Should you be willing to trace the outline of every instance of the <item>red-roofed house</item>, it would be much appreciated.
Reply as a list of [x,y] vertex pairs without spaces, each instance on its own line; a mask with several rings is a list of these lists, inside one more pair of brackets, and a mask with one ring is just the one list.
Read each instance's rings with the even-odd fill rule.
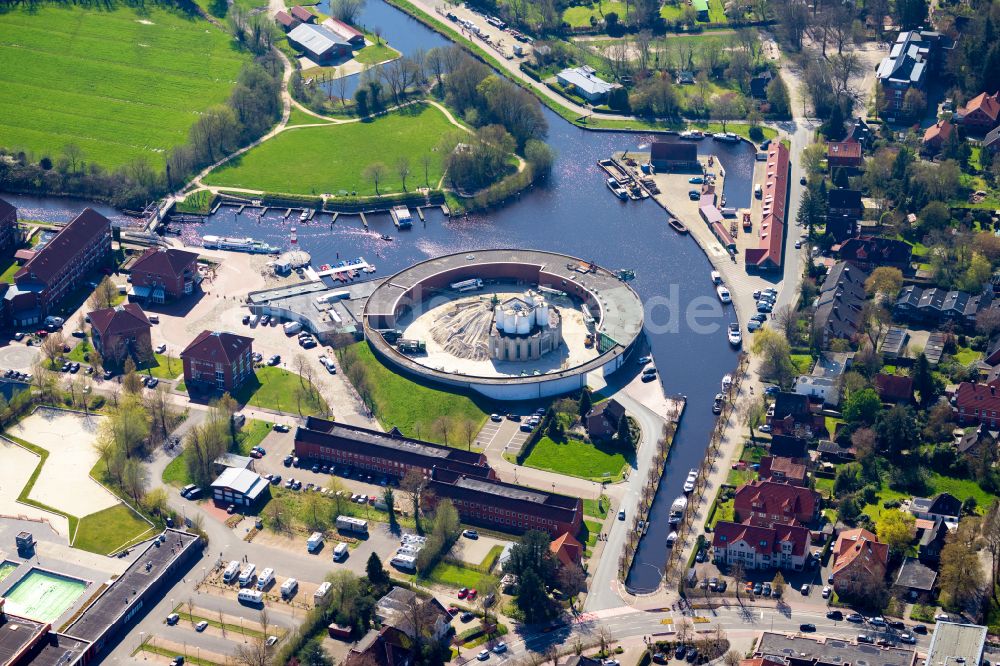
[[956,114],[956,120],[971,131],[979,133],[989,132],[1000,124],[1000,93],[988,94],[983,92],[967,102],[967,104],[959,109]]
[[14,247],[17,242],[17,231],[18,225],[17,208],[5,200],[0,199],[0,252],[5,253]]
[[739,488],[736,493],[734,504],[736,519],[741,522],[753,519],[764,526],[797,522],[806,524],[812,522],[817,515],[819,506],[818,496],[812,489],[771,481],[754,481]]
[[141,359],[152,358],[151,325],[142,309],[135,302],[121,305],[93,311],[88,314],[92,330],[92,343],[102,358],[116,364],[123,362],[127,355]]
[[925,150],[934,153],[939,152],[955,130],[955,126],[949,120],[939,120],[933,125],[929,127],[925,131],[923,138],[923,145]]
[[193,390],[212,391],[226,391],[232,393],[247,380],[254,376],[252,357],[252,338],[231,333],[205,330],[196,337],[180,354],[184,369],[184,380],[189,392]]
[[763,191],[763,217],[760,225],[758,246],[745,249],[745,260],[747,268],[754,267],[758,270],[776,270],[782,266],[782,252],[786,211],[785,209],[788,192],[789,162],[789,151],[778,141],[772,141],[767,152],[767,175]]
[[841,532],[833,548],[834,562],[832,570],[833,585],[838,595],[862,593],[884,579],[888,562],[888,545],[879,542],[874,534],[862,527]]
[[287,12],[282,10],[275,14],[275,20],[286,33],[301,23]]
[[582,544],[568,532],[565,532],[550,543],[550,551],[563,566],[575,565],[579,565],[582,559],[584,550]]
[[290,13],[292,17],[301,22],[306,23],[315,23],[317,16],[307,9],[298,5],[296,5],[291,8]]
[[808,551],[810,536],[809,530],[803,526],[777,524],[772,527],[764,527],[751,524],[720,521],[715,527],[713,535],[713,561],[719,564],[731,565],[739,563],[747,570],[773,568],[771,567],[799,570],[803,569]]
[[996,429],[1000,423],[1000,392],[998,392],[998,382],[992,382],[988,384],[981,384],[969,382],[962,382],[955,393],[953,402],[957,420],[961,425],[974,424],[982,424],[992,429]]
[[67,224],[25,263],[14,275],[15,285],[7,289],[4,295],[4,304],[15,326],[25,326],[39,323],[67,295],[80,287],[88,273],[104,264],[111,251],[111,223],[105,216],[90,208],[87,208]]
[[912,378],[908,376],[892,375],[880,373],[875,376],[874,381],[875,387],[881,399],[885,402],[893,402],[904,403],[911,402],[913,398],[913,382]]
[[585,426],[590,437],[594,439],[607,439],[617,433],[620,421],[625,415],[625,408],[614,398],[601,402],[594,406],[585,417]]
[[353,46],[358,47],[363,47],[365,43],[365,37],[361,32],[344,22],[334,18],[329,18],[321,22],[323,26],[329,29]]
[[180,298],[193,292],[200,279],[197,269],[198,254],[178,249],[149,248],[134,262],[130,270],[132,288],[137,298],[148,299],[155,303],[162,303]]
[[827,160],[830,168],[844,167],[849,168],[857,168],[863,166],[862,148],[861,144],[855,141],[846,141],[842,142],[832,142],[828,144]]
[[807,483],[806,465],[791,458],[779,456],[763,456],[759,462],[758,478],[763,481],[772,481],[778,483],[787,483],[792,485],[805,487]]

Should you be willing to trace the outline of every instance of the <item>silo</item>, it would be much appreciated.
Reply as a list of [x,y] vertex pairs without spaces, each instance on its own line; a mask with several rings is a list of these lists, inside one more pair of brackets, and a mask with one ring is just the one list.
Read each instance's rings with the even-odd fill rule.
[[521,310],[517,318],[517,326],[516,328],[517,334],[524,335],[530,333],[532,325],[531,322],[531,316],[529,312]]
[[544,298],[540,295],[534,296],[535,314],[535,319],[537,324],[543,327],[547,327],[549,323],[549,310]]

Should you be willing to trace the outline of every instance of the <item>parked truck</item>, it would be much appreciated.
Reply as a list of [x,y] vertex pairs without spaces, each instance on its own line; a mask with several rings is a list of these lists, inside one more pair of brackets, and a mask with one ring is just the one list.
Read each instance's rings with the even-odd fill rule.
[[336,522],[336,529],[347,532],[354,532],[364,534],[368,534],[368,522],[365,520],[349,516],[342,515],[337,517]]
[[405,354],[409,354],[426,353],[426,344],[423,340],[407,339],[400,339],[398,342],[397,347],[399,351]]
[[285,334],[289,336],[294,335],[298,333],[303,329],[302,324],[296,321],[289,321],[284,324],[283,327]]
[[473,278],[449,284],[450,288],[459,292],[463,292],[482,289],[484,285],[483,280],[478,278]]

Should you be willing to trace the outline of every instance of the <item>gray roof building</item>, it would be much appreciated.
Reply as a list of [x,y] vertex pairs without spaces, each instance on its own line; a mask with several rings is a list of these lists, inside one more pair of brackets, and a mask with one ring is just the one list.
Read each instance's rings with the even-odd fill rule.
[[567,68],[557,74],[557,80],[564,86],[570,85],[578,91],[583,97],[592,102],[604,98],[610,91],[620,87],[620,84],[607,82],[596,75],[596,70],[589,66],[585,65],[577,68]]
[[755,656],[772,657],[785,660],[789,666],[819,666],[823,665],[850,666],[912,666],[916,656],[913,650],[897,647],[882,648],[872,645],[858,644],[832,638],[818,639],[768,632],[764,632],[755,649]]
[[247,469],[235,467],[227,467],[211,484],[214,499],[221,503],[230,503],[246,505],[251,505],[267,493],[270,484],[258,474]]
[[959,663],[968,666],[977,666],[981,663],[987,634],[987,627],[979,625],[961,624],[950,622],[938,622],[935,627],[925,666],[954,666]]
[[861,313],[867,296],[864,287],[869,274],[863,270],[846,262],[842,261],[834,265],[829,271],[823,284],[815,307],[814,326],[821,332],[823,345],[828,345],[830,341],[837,338],[850,339],[857,333],[861,322]]
[[928,592],[932,590],[937,576],[937,572],[921,562],[917,558],[907,557],[900,568],[895,582],[895,586],[919,592]]
[[339,53],[344,53],[350,49],[350,44],[343,38],[326,27],[308,23],[302,23],[288,33],[288,40],[302,48],[312,58],[323,60]]

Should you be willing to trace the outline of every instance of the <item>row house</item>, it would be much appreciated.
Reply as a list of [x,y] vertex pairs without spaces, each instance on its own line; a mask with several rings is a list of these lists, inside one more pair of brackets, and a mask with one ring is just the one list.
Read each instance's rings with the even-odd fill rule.
[[955,290],[949,291],[936,287],[924,289],[913,285],[908,285],[901,290],[893,307],[893,314],[900,319],[936,325],[952,322],[964,326],[973,326],[979,312],[993,307],[993,289],[986,289],[981,294],[974,295]]
[[855,238],[850,238],[839,246],[831,249],[837,253],[839,260],[848,262],[854,266],[869,271],[881,266],[886,266],[898,268],[905,273],[909,270],[911,261],[912,249],[908,243],[899,240],[880,237],[862,236]]
[[185,383],[189,391],[216,392],[226,392],[233,393],[250,378],[255,376],[252,357],[252,338],[231,333],[205,330],[196,337],[180,354],[183,364]]
[[735,493],[734,510],[737,521],[744,522],[752,519],[754,523],[769,527],[781,524],[808,524],[814,521],[818,515],[820,503],[818,494],[809,488],[771,481],[757,481],[742,485]]
[[721,521],[714,527],[712,546],[713,561],[717,564],[731,565],[740,564],[746,570],[777,568],[799,571],[805,566],[811,534],[807,528],[797,525],[777,524],[771,527],[758,526],[749,522],[741,523]]
[[862,313],[867,296],[865,289],[865,283],[869,276],[866,271],[841,260],[831,268],[820,288],[820,292],[814,309],[813,326],[819,336],[822,348],[827,348],[834,339],[852,340],[859,330],[862,322]]

